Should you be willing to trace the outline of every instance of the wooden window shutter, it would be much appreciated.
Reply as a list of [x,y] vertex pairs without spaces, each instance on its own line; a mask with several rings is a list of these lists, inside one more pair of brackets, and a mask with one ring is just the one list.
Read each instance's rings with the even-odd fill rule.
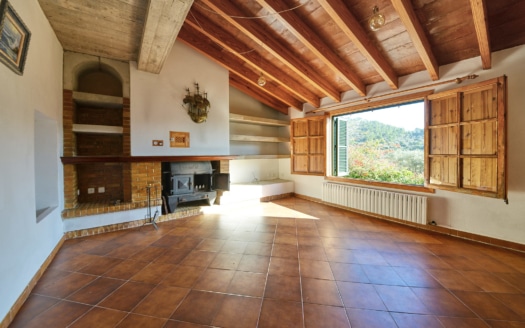
[[324,116],[317,116],[291,120],[291,174],[319,175],[325,176],[326,156],[326,121]]
[[425,155],[427,168],[426,172],[426,185],[433,188],[506,199],[506,124],[505,120],[506,110],[506,77],[500,77],[495,79],[429,96],[425,123],[426,135]]

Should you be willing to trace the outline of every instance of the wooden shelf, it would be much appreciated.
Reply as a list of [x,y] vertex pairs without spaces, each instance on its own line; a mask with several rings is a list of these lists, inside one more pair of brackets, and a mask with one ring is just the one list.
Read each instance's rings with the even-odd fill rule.
[[230,141],[252,142],[274,142],[278,143],[283,142],[290,142],[289,138],[279,137],[267,137],[263,136],[243,135],[230,135]]
[[73,132],[78,133],[85,133],[108,134],[123,134],[123,127],[121,126],[111,126],[99,125],[77,124],[73,124]]
[[83,105],[93,106],[105,108],[122,108],[123,104],[123,98],[119,97],[96,94],[75,91],[73,93],[73,100],[77,103]]
[[235,160],[254,159],[275,159],[286,158],[290,158],[290,154],[285,154],[283,155],[236,155],[234,159]]
[[230,113],[230,119],[229,117],[230,122],[249,124],[259,125],[272,126],[277,126],[282,127],[291,125],[289,121],[272,119],[257,117]]

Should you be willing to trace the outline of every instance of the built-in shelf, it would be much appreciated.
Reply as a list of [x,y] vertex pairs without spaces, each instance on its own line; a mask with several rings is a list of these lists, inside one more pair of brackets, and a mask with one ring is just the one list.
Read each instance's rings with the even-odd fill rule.
[[252,135],[230,135],[230,141],[252,142],[278,142],[276,143],[285,142],[290,142],[289,138],[279,137],[254,136]]
[[261,125],[272,126],[290,126],[290,121],[271,119],[258,117],[236,114],[230,113],[229,119],[230,121],[231,122],[249,124]]
[[122,134],[123,132],[123,127],[121,126],[111,126],[99,125],[77,124],[73,124],[73,132],[78,133],[85,133],[108,134]]
[[74,91],[73,94],[73,100],[78,104],[91,106],[95,106],[105,108],[122,108],[123,104],[123,98],[119,97],[97,94]]
[[235,160],[255,159],[272,159],[289,158],[291,157],[290,154],[284,154],[282,155],[236,155],[234,159]]

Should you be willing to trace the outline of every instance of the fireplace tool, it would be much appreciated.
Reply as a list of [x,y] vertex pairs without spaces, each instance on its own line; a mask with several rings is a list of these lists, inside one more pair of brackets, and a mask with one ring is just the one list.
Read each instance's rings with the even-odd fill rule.
[[159,213],[158,206],[158,190],[156,185],[155,188],[155,202],[156,210],[153,217],[151,215],[151,185],[146,186],[147,192],[147,202],[148,204],[146,217],[145,218],[147,223],[149,220],[156,230],[158,230],[158,225],[157,227],[156,221],[158,218]]

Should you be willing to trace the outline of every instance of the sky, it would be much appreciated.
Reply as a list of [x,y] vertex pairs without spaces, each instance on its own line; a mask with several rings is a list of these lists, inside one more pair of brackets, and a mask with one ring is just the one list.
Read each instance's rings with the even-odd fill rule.
[[376,121],[394,126],[403,128],[410,131],[416,128],[424,129],[424,103],[422,102],[394,107],[396,110],[384,110],[380,109],[372,111],[363,112],[351,115],[355,118],[359,117],[367,120]]

